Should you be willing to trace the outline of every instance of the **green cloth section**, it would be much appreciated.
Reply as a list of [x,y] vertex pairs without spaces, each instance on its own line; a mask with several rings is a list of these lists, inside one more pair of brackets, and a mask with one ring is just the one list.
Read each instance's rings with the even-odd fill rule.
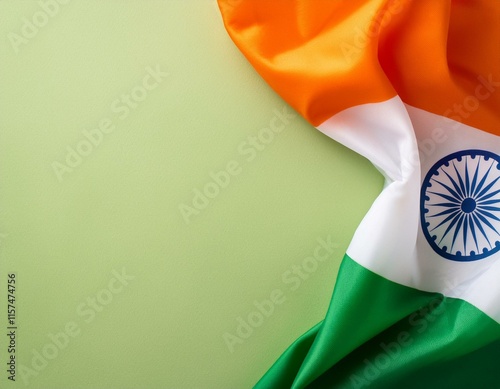
[[256,385],[255,389],[288,388],[318,388],[353,389],[366,387],[383,389],[400,388],[483,388],[494,389],[500,387],[500,373],[497,368],[500,355],[500,325],[472,305],[461,300],[421,291],[394,283],[366,269],[346,255],[343,260],[329,309],[325,319],[294,342]]

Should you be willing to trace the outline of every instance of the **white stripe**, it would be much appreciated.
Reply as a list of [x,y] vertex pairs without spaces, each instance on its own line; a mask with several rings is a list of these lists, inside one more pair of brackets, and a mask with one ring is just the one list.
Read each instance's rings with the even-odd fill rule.
[[[454,261],[443,257],[433,250],[423,234],[420,221],[420,191],[422,180],[432,166],[442,158],[459,151],[470,149],[478,149],[500,154],[500,138],[490,134],[437,115],[404,104],[396,97],[384,102],[353,107],[334,116],[319,126],[319,130],[369,159],[386,177],[385,187],[359,226],[347,251],[349,256],[368,269],[392,281],[421,290],[442,293],[450,297],[460,298],[472,304],[500,323],[500,251],[483,259],[467,262]],[[363,182],[358,187],[363,191]]]

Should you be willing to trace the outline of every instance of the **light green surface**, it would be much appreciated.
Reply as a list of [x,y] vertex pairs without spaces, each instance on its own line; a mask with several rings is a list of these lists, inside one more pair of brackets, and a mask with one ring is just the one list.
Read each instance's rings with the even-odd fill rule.
[[[41,8],[37,1],[0,1],[0,237],[0,326],[6,332],[6,284],[8,272],[17,273],[17,381],[9,382],[4,368],[0,374],[0,387],[24,387],[19,364],[32,368],[33,352],[52,352],[50,334],[57,334],[73,321],[77,334],[34,376],[29,377],[28,387],[48,389],[93,388],[249,388],[293,340],[325,316],[338,266],[355,228],[380,189],[383,180],[367,162],[316,131],[303,120],[295,117],[251,162],[237,148],[267,125],[286,104],[260,79],[227,37],[214,1],[76,1],[63,6],[15,53],[10,32],[20,34],[25,18],[31,20]],[[187,224],[178,209],[181,203],[192,205],[193,191],[211,181],[210,172],[218,172],[234,159],[242,171]],[[116,126],[73,172],[63,174],[61,183],[54,172],[53,161],[64,162],[68,146],[74,148],[85,138],[81,130],[92,130],[106,117]],[[254,300],[269,299],[273,289],[282,291],[281,305],[230,352],[223,336],[226,332],[236,335],[237,319],[255,312]],[[111,107],[114,101],[141,84],[149,66],[169,73],[125,119]],[[291,282],[291,271],[318,247],[317,239],[330,237],[337,246],[328,260],[319,263],[306,280]],[[109,297],[108,286],[116,291],[112,271],[123,272],[135,277],[113,295],[113,300],[92,318],[86,299]],[[0,364],[5,367],[8,355],[5,335],[0,344]]]

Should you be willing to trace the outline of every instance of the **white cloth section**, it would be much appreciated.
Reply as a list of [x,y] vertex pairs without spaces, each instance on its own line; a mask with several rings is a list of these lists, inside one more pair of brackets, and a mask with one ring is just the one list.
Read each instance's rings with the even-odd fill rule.
[[[446,296],[460,298],[472,304],[500,323],[500,251],[479,259],[469,260],[456,260],[457,250],[467,255],[475,244],[478,254],[486,243],[478,240],[482,235],[476,225],[474,241],[470,228],[461,228],[454,240],[453,231],[433,241],[444,246],[449,239],[448,248],[443,248],[454,260],[443,256],[433,248],[423,232],[421,221],[421,185],[430,169],[440,160],[454,153],[475,149],[500,155],[500,137],[496,136],[449,119],[403,104],[398,96],[385,102],[362,105],[350,108],[335,115],[317,128],[325,134],[369,159],[386,177],[385,186],[356,231],[347,252],[350,257],[368,269],[392,281],[421,290],[442,293]],[[453,170],[465,161],[459,158],[445,165],[435,177],[447,177],[444,170],[451,169],[450,180],[457,178]],[[499,170],[494,160],[486,158],[481,161],[480,177],[491,166],[491,171]],[[492,243],[488,248],[495,248],[496,232],[485,225],[484,229]],[[469,155],[466,159],[475,171],[479,158]],[[472,211],[464,205],[458,205],[457,215]],[[443,187],[432,179],[432,192]],[[469,187],[473,178],[474,171],[468,171]],[[444,221],[446,215],[429,220]],[[460,242],[463,234],[463,241],[471,241],[468,246]],[[454,208],[452,202],[441,209]],[[447,185],[453,189],[451,182],[443,181]],[[488,201],[499,198],[493,195]],[[446,221],[443,228],[451,223]],[[484,186],[493,179],[489,178]]]

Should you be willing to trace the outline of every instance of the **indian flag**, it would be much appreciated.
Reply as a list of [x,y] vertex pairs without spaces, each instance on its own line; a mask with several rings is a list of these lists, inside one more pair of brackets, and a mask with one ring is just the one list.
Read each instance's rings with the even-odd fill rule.
[[232,40],[269,85],[317,129],[370,160],[385,178],[384,188],[360,224],[345,255],[325,319],[296,340],[257,383],[256,388],[441,388],[500,389],[500,136],[500,0],[219,0],[223,21]]

